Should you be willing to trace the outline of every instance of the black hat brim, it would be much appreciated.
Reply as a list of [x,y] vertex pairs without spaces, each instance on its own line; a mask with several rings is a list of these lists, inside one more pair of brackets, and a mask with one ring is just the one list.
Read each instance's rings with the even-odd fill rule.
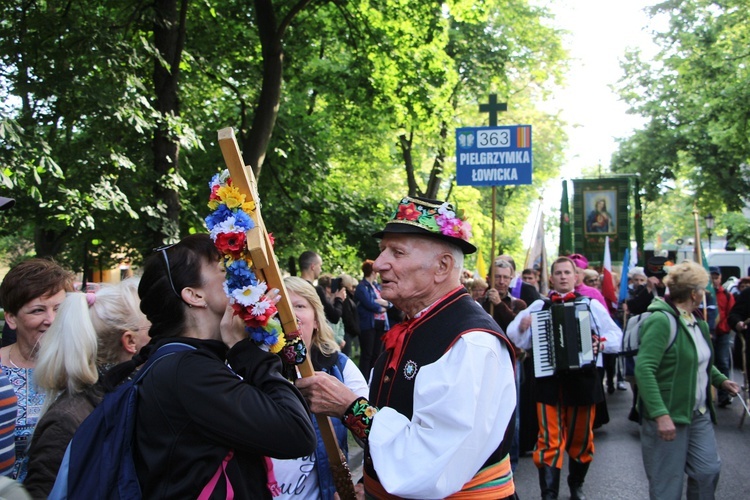
[[430,231],[410,224],[394,223],[388,223],[384,229],[371,235],[379,239],[383,238],[385,234],[391,233],[400,234],[411,234],[425,236],[433,238],[456,246],[465,254],[471,254],[476,252],[477,248],[472,244],[464,240],[450,236],[436,233]]

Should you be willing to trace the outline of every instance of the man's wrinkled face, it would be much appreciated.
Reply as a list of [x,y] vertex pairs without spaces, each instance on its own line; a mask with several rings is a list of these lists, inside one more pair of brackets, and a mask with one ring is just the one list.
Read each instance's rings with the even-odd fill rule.
[[494,283],[494,287],[498,292],[501,298],[504,298],[508,293],[509,288],[512,278],[512,272],[511,268],[507,267],[499,267],[495,267]]
[[417,300],[430,294],[434,283],[439,248],[431,240],[411,235],[391,233],[384,235],[380,245],[381,252],[374,264],[374,270],[379,273],[381,280],[381,297],[394,303],[397,307],[404,302]]

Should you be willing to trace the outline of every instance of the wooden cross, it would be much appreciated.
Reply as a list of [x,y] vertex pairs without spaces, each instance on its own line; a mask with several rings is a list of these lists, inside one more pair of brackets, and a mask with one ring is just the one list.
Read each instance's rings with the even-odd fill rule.
[[485,104],[480,104],[479,108],[480,112],[489,112],[489,125],[493,127],[497,126],[497,116],[499,112],[507,111],[507,103],[497,103],[497,94],[489,94],[489,103]]
[[[280,290],[281,300],[277,303],[278,317],[285,335],[298,331],[297,321],[271,244],[269,236],[261,216],[261,204],[258,194],[256,180],[251,168],[245,166],[232,128],[223,128],[218,133],[219,144],[233,184],[247,199],[255,202],[255,211],[249,214],[255,223],[255,227],[246,233],[247,246],[252,258],[252,267],[258,279],[267,283],[269,289],[274,288]],[[315,414],[316,418],[327,453],[337,492],[342,500],[355,500],[356,497],[350,471],[344,456],[339,447],[331,421],[328,417]],[[309,357],[310,353],[308,348],[308,356],[302,365],[298,366],[300,374],[304,377],[314,376],[315,372]]]

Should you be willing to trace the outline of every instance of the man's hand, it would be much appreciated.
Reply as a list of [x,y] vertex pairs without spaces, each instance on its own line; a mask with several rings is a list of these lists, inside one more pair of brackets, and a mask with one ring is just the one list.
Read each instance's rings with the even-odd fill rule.
[[307,401],[311,411],[316,414],[320,414],[339,418],[343,417],[346,410],[358,396],[336,378],[323,372],[315,372],[314,376],[301,378],[296,380],[295,384]]
[[652,293],[655,287],[660,287],[661,283],[659,279],[653,276],[649,277],[648,277],[646,284],[647,288]]
[[598,353],[603,351],[604,341],[597,335],[592,335],[592,352],[595,357]]
[[525,316],[527,317],[522,318],[519,324],[519,329],[520,333],[524,333],[527,329],[528,330],[532,323],[532,320],[530,316]]
[[499,293],[496,289],[492,288],[490,288],[487,293],[488,300],[494,305],[498,305],[501,301],[499,294]]

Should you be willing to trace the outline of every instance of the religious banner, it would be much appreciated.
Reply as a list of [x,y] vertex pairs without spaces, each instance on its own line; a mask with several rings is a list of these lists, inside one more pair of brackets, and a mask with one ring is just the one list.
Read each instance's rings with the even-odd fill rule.
[[605,242],[608,236],[612,261],[621,262],[625,254],[625,250],[630,247],[630,229],[629,208],[631,188],[630,187],[631,179],[627,177],[583,179],[574,179],[573,213],[574,211],[573,225],[575,253],[579,253],[587,257],[591,265],[601,265],[601,260],[605,250]]

